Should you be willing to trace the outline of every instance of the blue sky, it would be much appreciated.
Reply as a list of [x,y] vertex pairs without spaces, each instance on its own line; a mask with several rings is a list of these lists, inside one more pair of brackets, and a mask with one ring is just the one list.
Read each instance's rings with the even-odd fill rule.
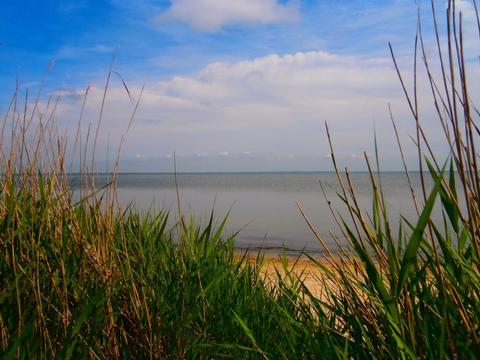
[[[205,167],[220,171],[228,155],[232,169],[248,169],[248,160],[238,158],[248,156],[259,168],[275,163],[276,168],[291,169],[293,159],[306,168],[326,167],[323,121],[332,122],[347,162],[356,162],[361,150],[371,149],[371,137],[374,125],[386,134],[389,128],[386,108],[389,101],[400,116],[408,117],[388,54],[388,40],[394,44],[405,70],[409,72],[418,6],[414,0],[363,0],[341,1],[307,0],[194,0],[152,1],[96,0],[40,1],[28,0],[4,3],[0,9],[0,80],[4,85],[0,98],[0,103],[4,108],[19,77],[22,88],[35,89],[45,77],[45,95],[61,94],[65,97],[63,115],[67,128],[78,106],[78,97],[89,82],[93,87],[89,121],[95,121],[95,108],[115,48],[117,56],[114,67],[135,94],[145,85],[145,105],[140,107],[136,124],[125,149],[124,158],[144,169],[155,162],[151,170],[163,170],[173,151],[191,160],[185,164],[205,162]],[[114,143],[125,127],[118,115],[130,111],[131,105],[122,90],[121,81],[116,76],[111,84],[104,133]],[[427,2],[421,6],[427,32],[429,20]],[[466,13],[472,10],[468,0],[459,2]],[[386,148],[391,144],[390,137],[385,136]],[[52,60],[55,66],[45,76]]]
[[[74,0],[52,1],[27,0],[16,2],[9,2],[0,9],[0,37],[2,44],[1,60],[4,65],[0,71],[2,79],[14,79],[17,71],[22,78],[31,79],[40,77],[51,60],[56,60],[55,81],[78,82],[91,79],[92,75],[103,74],[115,47],[119,47],[117,65],[128,75],[134,78],[156,76],[163,77],[197,70],[213,61],[249,59],[275,53],[280,54],[322,49],[328,51],[364,55],[385,52],[388,40],[399,42],[411,42],[416,13],[413,1],[304,1],[290,2],[291,19],[267,22],[227,21],[220,28],[208,29],[199,28],[187,20],[162,21],[158,19],[172,6],[171,1]],[[286,1],[278,2],[278,7],[289,6]]]

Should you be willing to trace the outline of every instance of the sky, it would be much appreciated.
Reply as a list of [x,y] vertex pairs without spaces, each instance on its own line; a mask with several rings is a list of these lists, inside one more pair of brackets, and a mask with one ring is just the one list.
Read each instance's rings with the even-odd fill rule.
[[[339,161],[353,170],[365,170],[362,151],[373,152],[375,130],[384,170],[400,170],[401,164],[388,111],[390,103],[406,149],[407,162],[414,164],[415,153],[409,137],[413,132],[413,123],[390,57],[388,42],[392,43],[407,84],[411,85],[415,31],[419,13],[424,29],[428,52],[434,53],[429,1],[399,0],[140,0],[133,1],[117,0],[7,1],[0,9],[0,78],[3,86],[0,96],[0,110],[6,109],[18,79],[21,91],[42,92],[40,109],[45,109],[49,96],[60,96],[57,112],[58,125],[67,129],[76,129],[84,94],[88,87],[86,107],[81,126],[84,131],[98,121],[100,105],[108,71],[114,56],[113,69],[102,120],[98,153],[113,153],[128,125],[138,99],[140,103],[122,151],[122,171],[172,171],[174,151],[181,171],[301,171],[332,170],[324,123],[328,122]],[[434,118],[426,86],[420,86],[422,119],[431,136],[433,149],[446,150],[440,139],[440,130]],[[476,37],[473,6],[470,0],[460,0],[458,6],[464,15],[466,40]],[[473,59],[478,59],[478,41],[466,42]],[[441,25],[446,1],[437,1]],[[478,76],[478,62],[470,73],[473,80]]]

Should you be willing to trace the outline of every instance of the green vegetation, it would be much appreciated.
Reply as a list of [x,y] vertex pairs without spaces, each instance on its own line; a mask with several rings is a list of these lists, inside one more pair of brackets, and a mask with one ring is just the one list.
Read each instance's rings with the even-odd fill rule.
[[[4,119],[2,130],[0,202],[0,355],[4,358],[271,358],[466,358],[477,359],[480,355],[480,180],[476,147],[480,132],[475,121],[480,115],[469,97],[460,21],[454,10],[454,1],[448,8],[448,38],[443,49],[437,34],[439,81],[433,77],[434,67],[426,56],[420,30],[415,48],[421,53],[439,122],[451,151],[449,160],[443,165],[432,153],[418,112],[416,74],[413,93],[405,92],[417,128],[416,141],[420,168],[434,180],[433,188],[411,196],[418,210],[417,223],[401,221],[400,232],[392,234],[389,217],[379,175],[370,170],[373,195],[372,208],[368,215],[359,206],[349,174],[338,172],[332,144],[332,155],[348,217],[342,220],[332,208],[343,237],[349,244],[335,252],[325,247],[326,259],[322,262],[312,259],[325,275],[317,280],[325,295],[316,298],[300,277],[284,266],[272,283],[261,271],[262,254],[254,262],[234,256],[233,237],[224,237],[223,222],[215,226],[213,214],[208,223],[200,226],[182,216],[174,228],[167,226],[167,212],[140,214],[132,209],[118,209],[115,195],[115,172],[109,186],[97,190],[88,175],[79,200],[75,198],[69,184],[66,140],[55,131],[55,115],[41,114],[35,102],[33,112],[17,104],[18,92],[14,96]],[[434,206],[441,206],[444,221],[434,224],[430,215]],[[82,150],[78,135],[74,145],[85,162],[86,146]]]
[[182,234],[183,247],[174,245],[172,231],[167,229],[167,215],[163,213],[142,218],[134,212],[109,216],[100,211],[96,204],[81,204],[74,206],[59,195],[53,195],[56,178],[45,180],[38,175],[38,185],[30,191],[18,188],[18,182],[3,194],[2,222],[1,303],[2,348],[6,357],[43,357],[78,358],[84,356],[95,358],[125,357],[130,358],[209,357],[221,354],[240,357],[263,352],[278,355],[299,351],[309,353],[321,350],[321,340],[309,345],[308,331],[318,332],[312,320],[305,329],[301,320],[306,309],[297,308],[285,289],[268,289],[260,276],[258,264],[235,259],[231,241],[220,241],[221,225],[215,232],[211,223],[201,229],[191,222]]

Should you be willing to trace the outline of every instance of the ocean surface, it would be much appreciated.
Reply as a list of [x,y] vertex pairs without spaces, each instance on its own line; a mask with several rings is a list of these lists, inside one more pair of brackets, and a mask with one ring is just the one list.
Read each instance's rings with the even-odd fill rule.
[[[334,247],[331,232],[338,236],[340,241],[344,241],[325,200],[319,182],[323,184],[327,196],[335,208],[348,219],[346,209],[337,194],[341,191],[335,173],[319,172],[306,173],[218,173],[198,174],[182,173],[177,175],[182,212],[187,215],[192,214],[200,221],[207,221],[213,208],[218,223],[230,211],[226,228],[228,233],[239,232],[236,239],[236,246],[240,248],[261,248],[274,251],[284,247],[294,252],[304,250],[311,252],[322,252],[322,247],[309,228],[296,205],[297,200],[301,205],[304,211],[323,239]],[[177,216],[177,199],[174,174],[154,173],[121,173],[118,180],[118,196],[122,206],[130,205],[141,211],[149,209],[170,209],[173,217]],[[410,221],[415,221],[416,214],[405,173],[389,173],[380,174],[380,179],[394,225],[400,221],[400,214]],[[351,178],[360,204],[370,215],[372,204],[370,179],[368,173],[352,173]],[[411,179],[418,198],[421,198],[420,173],[412,173]],[[432,184],[427,175],[427,188],[431,188]]]

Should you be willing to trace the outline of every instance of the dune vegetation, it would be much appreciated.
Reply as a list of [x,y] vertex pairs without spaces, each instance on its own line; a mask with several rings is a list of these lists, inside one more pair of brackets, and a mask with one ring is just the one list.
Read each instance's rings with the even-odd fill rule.
[[[349,172],[336,163],[334,145],[327,128],[333,163],[342,190],[338,195],[343,200],[347,216],[343,219],[332,209],[338,228],[338,249],[325,248],[323,259],[309,257],[321,274],[317,280],[323,296],[316,296],[305,283],[305,275],[289,267],[287,257],[282,257],[280,270],[267,274],[262,270],[265,259],[260,251],[254,260],[235,251],[235,235],[228,235],[223,229],[228,216],[218,219],[212,214],[209,221],[201,224],[181,212],[154,211],[140,213],[133,208],[121,209],[116,198],[117,162],[108,185],[95,187],[94,158],[86,161],[87,147],[78,135],[71,142],[58,129],[55,102],[39,107],[40,94],[33,103],[20,97],[18,89],[3,117],[0,142],[0,356],[5,359],[28,358],[240,358],[290,359],[299,358],[443,358],[479,359],[480,353],[480,175],[478,169],[479,112],[469,94],[467,56],[464,52],[462,18],[451,0],[446,15],[446,37],[441,35],[435,21],[436,56],[428,58],[420,26],[415,43],[415,64],[413,90],[409,92],[391,47],[392,58],[416,128],[415,141],[422,178],[430,177],[434,186],[412,196],[418,215],[416,222],[390,218],[381,184],[380,160],[365,156],[373,193],[371,210],[360,208]],[[446,163],[431,150],[418,108],[417,81],[424,81],[431,90],[431,100],[450,152]],[[75,172],[84,184],[79,197],[71,191],[72,157],[79,158],[80,170]],[[441,208],[442,222],[434,222],[431,217],[434,206]],[[304,213],[306,224],[322,244],[326,244]],[[89,135],[94,153],[99,127]],[[425,78],[417,78],[417,67],[425,69]],[[391,224],[401,222],[400,230],[393,234]],[[403,159],[403,148],[399,140],[399,152]],[[438,17],[432,1],[432,16]],[[173,228],[168,219],[176,218]],[[393,131],[397,132],[392,114]]]

